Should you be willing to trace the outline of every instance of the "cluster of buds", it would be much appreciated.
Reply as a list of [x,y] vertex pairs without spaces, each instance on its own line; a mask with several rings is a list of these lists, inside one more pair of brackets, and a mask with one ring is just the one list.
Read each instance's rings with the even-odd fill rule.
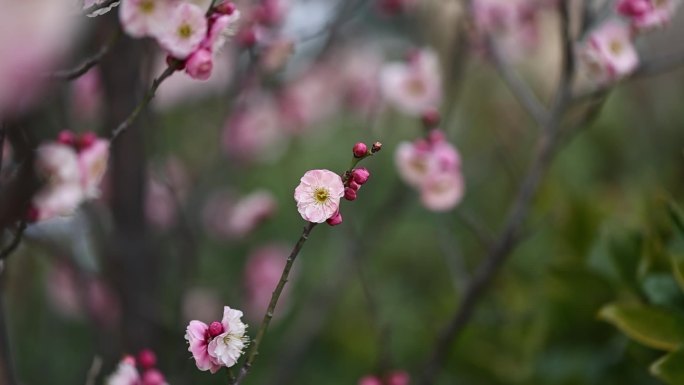
[[678,2],[673,0],[620,0],[616,5],[615,12],[624,19],[616,17],[609,17],[590,32],[587,38],[580,46],[578,50],[578,55],[585,71],[591,79],[603,84],[612,83],[633,73],[639,65],[639,57],[634,43],[639,34],[668,24],[673,16],[677,6]]
[[214,56],[226,41],[227,37],[233,35],[240,13],[236,8],[234,4],[228,1],[223,1],[208,11],[191,2],[179,0],[169,1],[129,0],[123,0],[120,9],[120,17],[124,30],[133,37],[142,37],[149,36],[155,38],[161,46],[169,55],[167,60],[171,66],[178,70],[183,70],[194,79],[205,80],[209,78],[212,72]]
[[109,154],[109,140],[98,138],[92,131],[77,135],[70,131],[61,131],[56,141],[41,145],[37,150],[35,169],[44,184],[34,197],[26,219],[31,222],[49,219],[56,216],[66,216],[71,214],[83,201],[99,197],[99,186],[106,170]]
[[340,199],[355,200],[359,189],[368,179],[370,174],[366,168],[356,168],[357,164],[362,160],[375,154],[381,150],[382,146],[381,142],[375,142],[370,149],[363,143],[354,144],[352,163],[348,170],[341,176],[329,170],[310,170],[301,178],[300,183],[295,190],[294,195],[298,210],[304,220],[314,223],[321,223],[325,222],[332,226],[342,224],[342,216],[339,209]]
[[115,372],[106,379],[105,384],[108,385],[168,385],[164,376],[156,367],[157,361],[155,353],[148,349],[144,349],[139,352],[137,358],[129,355],[124,357],[120,362]]

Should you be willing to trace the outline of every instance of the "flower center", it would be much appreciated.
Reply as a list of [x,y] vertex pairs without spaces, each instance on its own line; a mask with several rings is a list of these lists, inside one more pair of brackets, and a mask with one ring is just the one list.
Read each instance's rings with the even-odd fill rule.
[[654,0],[653,3],[655,8],[658,9],[663,7],[666,6],[668,1],[666,0]]
[[183,24],[179,27],[178,31],[178,35],[182,38],[187,40],[192,34],[192,27],[188,24]]
[[412,78],[414,79],[410,79],[406,85],[406,87],[409,93],[413,95],[420,95],[426,92],[426,86],[420,78]]
[[139,6],[140,10],[144,13],[149,14],[153,12],[155,8],[155,5],[153,0],[144,0],[140,2]]
[[315,189],[314,193],[314,197],[317,202],[317,203],[322,204],[324,203],[329,199],[330,195],[328,190],[324,188],[318,187],[320,188]]
[[616,40],[613,40],[609,45],[609,50],[615,55],[619,55],[622,53],[623,49],[623,45],[620,41]]

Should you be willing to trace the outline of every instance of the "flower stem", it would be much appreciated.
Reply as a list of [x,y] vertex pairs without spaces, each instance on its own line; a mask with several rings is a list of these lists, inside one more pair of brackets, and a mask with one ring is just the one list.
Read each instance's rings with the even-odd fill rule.
[[302,233],[297,243],[294,247],[288,258],[280,279],[273,293],[267,310],[262,320],[260,327],[254,340],[248,352],[247,357],[236,378],[229,383],[233,385],[239,385],[245,378],[259,353],[258,351],[274,313],[277,304],[281,294],[288,280],[289,274],[295,260],[316,224],[310,221],[304,228]]

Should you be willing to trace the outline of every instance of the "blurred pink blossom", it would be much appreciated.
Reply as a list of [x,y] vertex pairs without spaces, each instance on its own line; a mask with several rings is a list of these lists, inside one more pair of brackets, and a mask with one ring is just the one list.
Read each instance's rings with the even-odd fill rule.
[[[260,247],[249,254],[244,270],[244,284],[246,292],[246,310],[248,317],[254,320],[259,320],[263,315],[267,308],[271,298],[272,293],[280,279],[284,267],[291,248],[280,244],[271,244]],[[286,286],[282,294],[278,306],[287,307],[289,292],[289,286]],[[284,312],[279,312],[279,314],[284,314]]]
[[203,211],[203,217],[204,225],[210,233],[218,238],[235,239],[243,238],[253,231],[259,225],[274,214],[277,209],[277,202],[271,193],[266,190],[257,190],[239,199],[232,194],[226,191],[220,191],[211,196],[207,202]]
[[135,365],[135,359],[131,356],[126,356],[121,360],[116,369],[105,381],[106,385],[140,385],[141,378]]
[[597,29],[593,30],[579,48],[578,53],[582,67],[591,79],[602,84],[616,81],[632,73],[637,67],[639,63],[639,58],[633,43],[629,27],[614,19],[611,19],[602,23]]
[[102,109],[103,97],[103,93],[101,81],[101,77],[99,69],[95,67],[84,74],[74,81],[72,83],[71,97],[72,109],[76,117],[86,120],[91,120],[95,118]]
[[382,381],[377,377],[372,375],[368,375],[359,379],[358,384],[359,385],[383,385]]
[[161,230],[165,230],[176,224],[178,207],[186,200],[190,183],[190,179],[186,167],[178,158],[171,157],[166,159],[160,164],[154,167],[148,168],[148,178],[145,203],[145,212],[147,220],[152,224]]
[[309,127],[318,123],[328,118],[338,111],[342,102],[342,95],[339,91],[341,80],[335,70],[324,64],[321,64],[310,69],[302,75],[293,79],[286,87],[280,95],[280,105],[282,117],[288,130],[293,133],[302,133]]
[[170,18],[176,4],[174,0],[122,0],[119,9],[119,17],[124,30],[129,35],[135,37],[143,37],[148,36],[155,37],[160,35],[164,29],[168,28]]
[[460,155],[454,146],[447,142],[441,131],[433,130],[427,139],[419,139],[411,143],[403,142],[398,145],[395,155],[395,161],[400,175],[405,182],[419,190],[421,194],[421,201],[426,208],[433,211],[447,211],[456,206],[462,198],[464,191],[464,183],[461,171],[461,162]]
[[81,181],[81,185],[83,189],[85,199],[94,199],[100,196],[100,184],[107,169],[107,165],[109,157],[109,141],[104,139],[95,139],[95,141],[79,151],[78,156],[78,161],[80,169]]
[[430,49],[424,49],[413,53],[407,62],[397,62],[385,64],[380,73],[380,84],[384,98],[404,113],[419,116],[425,110],[429,108],[439,106],[442,100],[441,67],[436,53]]
[[224,128],[222,136],[222,145],[228,156],[236,160],[245,161],[261,160],[262,161],[275,159],[282,154],[283,147],[286,143],[279,109],[271,97],[264,93],[254,93],[245,97],[244,102],[229,118]]
[[294,197],[297,203],[297,209],[304,220],[315,223],[323,223],[338,212],[340,200],[344,195],[345,188],[339,175],[331,171],[322,169],[307,171],[301,179],[300,183],[296,188],[294,192]]
[[679,0],[618,0],[616,7],[618,13],[628,18],[635,29],[639,31],[643,31],[664,26],[669,24],[680,2]]

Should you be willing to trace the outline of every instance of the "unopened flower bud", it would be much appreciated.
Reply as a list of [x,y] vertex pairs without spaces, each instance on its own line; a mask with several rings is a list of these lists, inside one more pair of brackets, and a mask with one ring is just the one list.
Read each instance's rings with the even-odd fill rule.
[[236,7],[234,3],[230,1],[223,1],[214,8],[215,12],[218,13],[227,15],[231,15],[235,12],[236,8]]
[[210,324],[208,331],[209,329],[209,334],[211,337],[215,337],[223,333],[224,333],[225,329],[222,323],[217,321],[215,321]]
[[353,151],[354,157],[359,158],[363,157],[368,154],[367,153],[367,145],[361,142],[357,142],[353,147]]
[[332,217],[326,220],[326,223],[330,225],[331,226],[335,226],[341,224],[343,220],[342,221],[342,217],[339,211],[337,211]]
[[154,352],[149,349],[142,349],[138,354],[138,361],[141,367],[148,369],[155,367],[157,362],[157,358]]
[[75,135],[72,131],[68,130],[63,130],[58,134],[57,141],[62,144],[71,146],[75,144],[76,140],[76,136]]
[[440,123],[441,119],[439,111],[435,108],[429,108],[423,112],[421,118],[422,122],[426,128],[433,128],[437,127]]
[[365,184],[369,178],[370,174],[368,170],[365,168],[359,168],[352,170],[352,175],[353,181],[361,185]]
[[382,148],[382,143],[380,142],[376,142],[372,145],[371,152],[373,154],[379,152]]
[[357,191],[350,187],[346,187],[344,191],[344,198],[347,200],[352,201],[356,199],[357,197]]
[[97,139],[97,135],[94,133],[89,131],[84,133],[80,135],[77,141],[77,145],[80,151],[81,150],[86,149],[93,145]]
[[121,362],[126,364],[134,366],[136,365],[136,361],[134,357],[131,355],[126,355],[122,358]]
[[166,383],[165,379],[163,375],[159,370],[155,369],[148,369],[143,375],[142,381],[142,385],[163,385]]
[[354,191],[358,191],[361,186],[356,182],[353,180],[352,180],[348,182],[348,187],[354,190]]

